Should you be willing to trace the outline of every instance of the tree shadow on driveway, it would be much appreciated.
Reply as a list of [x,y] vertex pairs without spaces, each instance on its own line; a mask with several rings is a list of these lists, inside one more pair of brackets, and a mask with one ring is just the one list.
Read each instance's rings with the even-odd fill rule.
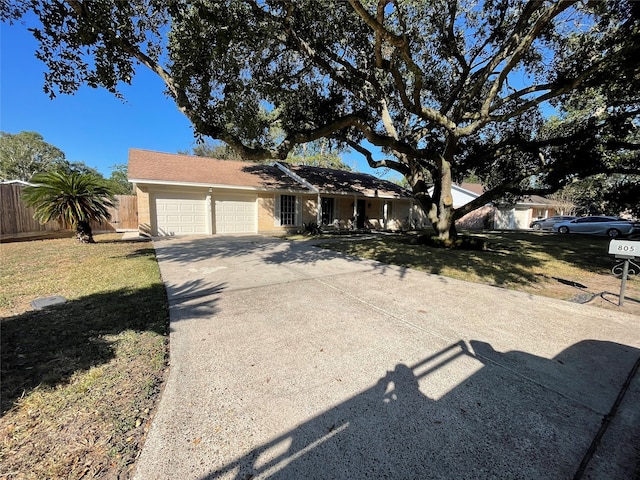
[[[573,478],[584,460],[590,462],[589,447],[640,353],[638,349],[606,341],[583,341],[568,348],[551,360],[522,352],[497,352],[488,343],[472,341],[470,348],[461,340],[411,366],[401,362],[381,377],[373,386],[242,455],[200,478],[205,479],[232,478],[238,480],[252,478],[288,479],[417,478],[525,478],[548,479]],[[464,359],[478,364],[476,371],[442,396],[432,394],[432,375]],[[636,463],[632,445],[622,442],[614,452],[606,452],[610,478],[630,478]],[[608,369],[606,374],[594,374],[594,368]],[[213,441],[224,441],[212,432]]]
[[[616,261],[607,253],[608,238],[588,236],[566,236],[533,232],[510,231],[472,233],[477,237],[486,239],[490,248],[485,251],[435,248],[415,243],[415,235],[374,235],[356,236],[346,239],[342,235],[332,239],[312,239],[308,241],[289,241],[279,238],[263,236],[160,238],[154,240],[159,260],[164,257],[176,262],[188,262],[204,260],[216,257],[239,258],[258,253],[265,262],[275,264],[285,262],[300,264],[313,264],[327,259],[328,255],[323,248],[346,254],[346,258],[358,258],[363,248],[369,252],[368,257],[385,264],[390,264],[408,268],[418,268],[431,274],[441,274],[448,268],[483,277],[493,278],[496,285],[535,283],[540,278],[531,269],[543,265],[539,255],[545,254],[557,261],[565,262],[587,271],[608,273]],[[384,264],[375,268],[385,269]]]
[[158,261],[186,267],[193,266],[195,263],[220,259],[227,263],[243,264],[258,261],[268,265],[286,265],[298,267],[317,266],[324,266],[327,274],[331,274],[331,269],[335,266],[335,272],[339,274],[338,262],[342,260],[353,263],[363,262],[364,268],[371,269],[383,273],[391,270],[400,272],[402,277],[403,268],[381,262],[364,260],[356,256],[317,246],[318,241],[290,241],[283,239],[271,237],[241,236],[237,237],[200,237],[159,239],[154,241]]

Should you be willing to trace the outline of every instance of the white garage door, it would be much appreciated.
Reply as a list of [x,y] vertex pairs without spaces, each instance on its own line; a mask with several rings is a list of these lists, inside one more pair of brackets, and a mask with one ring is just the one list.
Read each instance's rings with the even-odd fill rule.
[[215,201],[215,233],[220,234],[243,233],[257,233],[257,217],[256,198],[251,196],[225,196],[223,197],[217,197]]
[[515,229],[528,229],[530,222],[529,209],[518,209],[518,207],[515,211]]
[[172,235],[207,234],[206,208],[205,195],[174,194],[158,194],[155,199],[156,215],[157,235],[163,236]]

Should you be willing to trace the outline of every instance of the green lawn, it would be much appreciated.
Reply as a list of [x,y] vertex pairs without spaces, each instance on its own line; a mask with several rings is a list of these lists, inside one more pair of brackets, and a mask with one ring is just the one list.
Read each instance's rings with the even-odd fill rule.
[[467,281],[490,284],[520,291],[567,300],[583,301],[592,298],[589,303],[606,308],[640,314],[640,276],[630,277],[627,287],[625,305],[621,308],[617,306],[621,282],[610,273],[615,262],[614,257],[608,254],[609,238],[580,235],[561,235],[549,233],[514,231],[498,232],[464,232],[471,236],[485,240],[488,249],[484,251],[436,248],[416,243],[417,235],[375,235],[371,238],[334,238],[319,246],[353,255]]
[[[43,240],[1,244],[2,268],[0,272],[0,318],[2,333],[2,404],[0,459],[0,478],[104,478],[126,477],[141,447],[166,370],[168,313],[166,297],[152,245],[148,243],[119,241],[120,235],[97,235],[96,244],[82,245],[71,239]],[[59,294],[68,299],[67,303],[38,311],[30,310],[32,299]]]

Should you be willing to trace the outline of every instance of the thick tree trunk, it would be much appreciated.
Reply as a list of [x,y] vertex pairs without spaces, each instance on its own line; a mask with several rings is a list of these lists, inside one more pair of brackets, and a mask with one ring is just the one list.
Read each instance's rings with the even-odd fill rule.
[[92,234],[92,230],[89,222],[85,221],[79,221],[76,226],[76,238],[79,242],[84,243],[95,243]]
[[453,219],[453,215],[452,178],[450,162],[441,156],[438,167],[439,178],[434,179],[435,186],[434,191],[434,201],[437,202],[437,216],[432,223],[438,237],[444,240],[455,238],[456,234],[455,225]]
[[454,211],[452,191],[452,181],[451,162],[442,156],[438,159],[436,171],[433,174],[433,192],[430,196],[428,192],[429,186],[420,172],[422,170],[413,171],[409,181],[412,186],[415,199],[419,202],[431,224],[436,234],[439,238],[444,240],[455,239],[457,236],[454,219]]

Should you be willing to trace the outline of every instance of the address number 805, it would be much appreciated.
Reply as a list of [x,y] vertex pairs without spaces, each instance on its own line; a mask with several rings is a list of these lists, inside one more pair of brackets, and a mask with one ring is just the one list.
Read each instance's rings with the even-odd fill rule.
[[613,240],[610,242],[608,254],[610,254],[633,257],[640,255],[640,241]]

